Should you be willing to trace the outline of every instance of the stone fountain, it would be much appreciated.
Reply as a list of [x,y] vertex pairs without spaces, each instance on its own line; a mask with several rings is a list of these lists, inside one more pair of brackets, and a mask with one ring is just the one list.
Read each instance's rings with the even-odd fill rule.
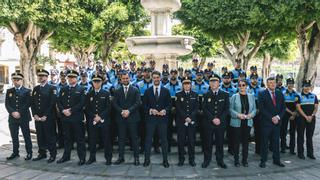
[[177,68],[177,57],[189,54],[192,52],[192,45],[195,40],[193,37],[185,36],[172,36],[171,32],[172,24],[172,19],[171,17],[172,13],[180,9],[181,5],[180,0],[141,0],[142,6],[150,13],[151,17],[151,36],[130,37],[126,39],[129,51],[134,54],[144,56],[148,60],[152,60],[152,59],[156,61],[156,69],[161,70],[162,65],[166,63],[171,68]]

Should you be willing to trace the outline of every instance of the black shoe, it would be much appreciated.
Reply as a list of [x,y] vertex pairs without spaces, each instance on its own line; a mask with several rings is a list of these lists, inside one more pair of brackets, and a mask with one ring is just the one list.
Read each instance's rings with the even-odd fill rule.
[[226,164],[222,161],[220,162],[218,162],[217,165],[222,168],[225,169],[227,168]]
[[240,167],[240,165],[239,161],[235,161],[234,165],[236,166],[234,167]]
[[286,153],[286,149],[281,149],[280,153],[281,152],[282,153]]
[[120,158],[115,162],[114,163],[115,165],[119,165],[125,162],[126,161],[122,158]]
[[233,156],[234,154],[233,150],[229,149],[228,148],[228,153]]
[[266,166],[265,162],[261,162],[259,165],[260,168],[266,168]]
[[197,164],[193,161],[195,160],[190,160],[189,163],[190,166],[195,167],[196,165]]
[[297,158],[304,160],[305,160],[305,156],[302,154],[301,154],[297,156],[299,157]]
[[179,160],[178,164],[176,164],[180,167],[184,165],[184,160]]
[[27,161],[32,159],[32,154],[30,153],[26,155],[25,160]]
[[307,157],[313,160],[315,160],[316,159],[314,155],[312,153],[311,155],[307,155]]
[[39,161],[39,160],[47,158],[47,155],[45,154],[40,154],[35,158],[33,158],[33,161]]
[[160,148],[158,147],[156,148],[154,148],[154,152],[157,154],[160,154]]
[[145,160],[143,164],[144,167],[146,167],[150,165],[150,160]]
[[60,164],[66,162],[70,160],[70,158],[65,158],[63,157],[57,161],[57,164]]
[[47,159],[47,163],[51,163],[55,161],[56,157],[54,156],[50,156],[48,160]]
[[210,162],[206,161],[202,163],[201,167],[203,168],[207,168],[209,166]]
[[273,162],[274,165],[276,165],[280,167],[285,167],[285,165],[279,161],[280,162]]
[[168,161],[164,161],[163,164],[164,168],[168,168],[169,166],[169,165]]
[[80,160],[78,163],[79,166],[81,166],[85,164],[85,160]]
[[110,165],[112,164],[111,160],[107,160],[105,163],[105,165],[109,166]]
[[96,160],[95,158],[89,158],[89,159],[86,163],[86,165],[89,165],[97,161]]
[[139,158],[135,158],[134,161],[134,163],[132,163],[136,166],[139,166],[140,164]]
[[246,161],[242,161],[242,165],[245,167],[248,167],[248,162]]
[[11,160],[16,158],[21,156],[18,154],[13,153],[8,157],[5,159],[10,160]]

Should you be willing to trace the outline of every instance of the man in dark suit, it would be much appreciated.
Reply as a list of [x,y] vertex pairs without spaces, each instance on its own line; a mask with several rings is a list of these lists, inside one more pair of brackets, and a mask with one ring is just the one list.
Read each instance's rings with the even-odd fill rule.
[[144,99],[143,104],[145,110],[146,120],[146,129],[147,133],[146,133],[145,156],[145,161],[143,165],[145,167],[150,165],[150,159],[152,140],[153,135],[156,128],[161,141],[161,146],[163,158],[163,166],[168,169],[169,165],[167,156],[168,150],[167,131],[168,119],[168,115],[171,109],[171,99],[169,91],[165,88],[160,86],[161,72],[157,71],[152,72],[153,86],[147,89],[144,95]]
[[177,127],[178,145],[178,149],[179,159],[178,166],[183,166],[185,158],[184,157],[184,149],[186,144],[188,145],[189,163],[192,167],[196,166],[194,161],[195,157],[195,141],[196,133],[195,128],[197,123],[196,118],[198,110],[198,97],[196,93],[191,90],[191,80],[186,77],[182,81],[183,90],[177,93],[176,97],[176,109],[177,117],[175,121]]
[[48,84],[48,78],[49,72],[43,69],[39,69],[37,72],[38,80],[40,84],[33,89],[32,96],[32,100],[31,107],[33,116],[35,121],[35,125],[37,134],[37,140],[39,149],[38,153],[40,154],[32,161],[37,161],[43,159],[47,157],[46,150],[48,149],[50,153],[50,157],[47,162],[51,163],[55,160],[57,152],[56,147],[55,121],[54,116],[54,112],[56,104],[57,94],[57,90],[55,86]]
[[116,112],[116,121],[118,126],[119,148],[119,159],[115,163],[117,166],[125,161],[124,157],[125,143],[126,138],[127,130],[129,131],[131,141],[134,154],[134,165],[138,166],[140,164],[139,159],[138,135],[138,122],[140,121],[139,108],[141,104],[141,100],[139,90],[135,87],[130,84],[130,77],[128,72],[124,71],[121,75],[121,80],[122,86],[114,92],[114,96],[113,105]]
[[216,157],[217,165],[224,169],[227,168],[223,160],[223,149],[224,133],[226,128],[227,122],[227,116],[229,113],[229,97],[228,93],[220,89],[219,84],[220,80],[219,76],[215,75],[210,78],[210,90],[204,95],[203,102],[203,110],[205,118],[203,122],[205,140],[204,147],[204,161],[201,168],[207,168],[211,161],[212,157],[213,135],[215,136],[216,148]]
[[273,76],[267,79],[267,89],[260,91],[258,98],[258,102],[261,115],[261,124],[260,122],[261,128],[261,158],[260,167],[265,169],[267,160],[269,140],[273,151],[273,163],[281,167],[286,166],[280,162],[279,144],[280,132],[280,127],[282,118],[285,112],[285,103],[284,98],[282,92],[276,89],[276,80]]
[[101,137],[104,148],[104,154],[106,162],[104,163],[107,165],[111,165],[112,153],[110,133],[110,123],[111,125],[110,114],[111,107],[110,98],[110,93],[106,90],[102,89],[102,83],[103,77],[95,73],[92,77],[93,87],[86,96],[86,111],[87,117],[88,133],[90,134],[89,138],[89,142],[90,158],[86,163],[87,165],[91,164],[96,161],[96,145],[99,141],[99,137]]
[[62,157],[56,163],[63,163],[70,160],[71,151],[72,147],[72,137],[75,138],[77,145],[77,153],[80,160],[78,165],[83,165],[85,162],[86,150],[84,137],[83,130],[83,126],[84,114],[83,110],[85,103],[85,91],[81,86],[77,84],[77,80],[79,73],[74,70],[70,70],[67,75],[68,81],[68,85],[60,90],[58,101],[58,107],[61,114],[61,118],[64,134],[64,152]]
[[26,88],[22,86],[23,80],[23,75],[16,72],[11,75],[14,87],[7,90],[5,101],[5,105],[6,109],[9,114],[9,127],[12,140],[13,148],[13,153],[6,159],[9,160],[19,157],[19,126],[21,130],[24,138],[27,155],[24,160],[30,160],[32,157],[32,146],[30,134],[29,121],[31,121],[31,117],[29,109],[31,101],[31,90]]

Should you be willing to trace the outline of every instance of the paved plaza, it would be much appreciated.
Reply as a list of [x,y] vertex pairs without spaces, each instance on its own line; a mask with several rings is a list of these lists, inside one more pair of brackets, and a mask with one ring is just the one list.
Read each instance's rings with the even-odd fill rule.
[[[103,151],[100,151],[97,155],[97,162],[91,165],[84,165],[80,167],[77,165],[78,159],[75,151],[73,151],[71,161],[61,164],[52,163],[48,165],[45,159],[37,162],[29,161],[24,161],[25,152],[23,142],[21,137],[20,158],[10,161],[6,161],[6,157],[10,155],[12,147],[8,131],[7,116],[4,104],[0,104],[0,144],[0,179],[44,179],[48,180],[55,179],[74,179],[78,180],[83,179],[164,179],[254,179],[308,179],[320,179],[320,148],[319,123],[317,125],[314,140],[315,155],[318,160],[309,160],[311,159],[301,160],[296,156],[288,154],[281,154],[281,159],[287,167],[281,168],[272,164],[271,153],[269,153],[269,159],[267,163],[267,168],[263,169],[259,168],[259,156],[254,154],[254,144],[250,144],[249,149],[249,168],[242,167],[236,168],[233,164],[233,157],[225,152],[225,163],[229,166],[226,170],[218,168],[214,159],[207,169],[202,169],[201,165],[203,158],[200,148],[196,148],[196,167],[190,167],[187,162],[183,167],[177,167],[177,147],[173,148],[169,158],[170,167],[167,169],[162,166],[162,156],[159,154],[153,154],[151,161],[152,165],[146,168],[141,165],[136,167],[132,165],[133,159],[131,151],[126,150],[126,164],[118,166],[114,165],[108,166],[104,165]],[[34,156],[37,156],[37,150],[35,136],[33,136]],[[113,161],[118,158],[116,145],[114,148]],[[58,159],[62,154],[62,150],[59,150]],[[141,164],[143,163],[143,154],[140,158]]]

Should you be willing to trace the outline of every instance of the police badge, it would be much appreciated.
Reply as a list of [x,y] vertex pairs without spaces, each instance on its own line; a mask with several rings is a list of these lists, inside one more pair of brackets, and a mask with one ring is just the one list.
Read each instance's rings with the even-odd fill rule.
[[91,96],[90,101],[93,101],[93,97],[92,98]]
[[181,102],[185,101],[184,100],[184,98],[181,98]]

